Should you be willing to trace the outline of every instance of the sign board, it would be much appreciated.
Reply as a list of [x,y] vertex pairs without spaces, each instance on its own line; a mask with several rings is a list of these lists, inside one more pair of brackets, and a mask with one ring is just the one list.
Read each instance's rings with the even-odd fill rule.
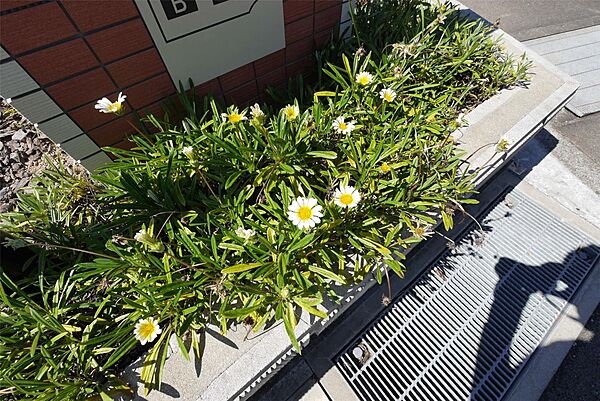
[[174,83],[183,82],[186,86],[189,77],[197,84],[207,81],[283,48],[285,44],[283,5],[282,0],[135,0],[140,12],[164,61]]

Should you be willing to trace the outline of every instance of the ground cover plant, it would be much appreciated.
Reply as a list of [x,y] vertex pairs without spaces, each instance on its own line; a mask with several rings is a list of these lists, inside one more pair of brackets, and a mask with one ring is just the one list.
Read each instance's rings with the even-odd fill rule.
[[[203,327],[216,323],[224,333],[234,323],[256,331],[273,324],[283,323],[295,348],[300,349],[293,332],[301,311],[324,318],[323,299],[336,299],[335,286],[359,282],[371,273],[381,282],[390,271],[403,275],[403,250],[431,235],[439,218],[448,229],[473,192],[470,176],[460,173],[461,155],[450,135],[461,123],[459,114],[500,90],[525,79],[525,67],[506,56],[482,24],[461,19],[449,4],[429,6],[413,0],[359,2],[354,14],[354,32],[347,41],[335,44],[320,53],[320,78],[311,90],[302,89],[299,101],[274,92],[274,103],[248,108],[222,107],[210,99],[199,102],[183,90],[178,99],[187,115],[182,121],[149,116],[145,124],[153,129],[139,132],[133,150],[112,149],[117,160],[90,178],[87,174],[67,174],[60,163],[49,169],[21,195],[17,210],[0,216],[0,229],[8,234],[10,246],[33,248],[37,253],[20,272],[3,273],[0,279],[0,390],[9,399],[63,400],[110,399],[117,393],[132,394],[133,390],[119,378],[119,372],[144,351],[148,351],[140,379],[148,390],[159,386],[170,339],[173,335],[184,356],[194,351],[201,358]],[[121,113],[122,95],[116,102],[100,100],[97,107],[101,112]]]

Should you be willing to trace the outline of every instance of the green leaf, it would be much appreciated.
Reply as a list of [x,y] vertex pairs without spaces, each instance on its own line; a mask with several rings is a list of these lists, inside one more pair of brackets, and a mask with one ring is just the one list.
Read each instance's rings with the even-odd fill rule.
[[444,227],[447,232],[453,228],[453,221],[452,217],[447,214],[443,209],[441,212]]
[[251,263],[239,264],[228,267],[223,269],[222,273],[226,274],[243,272],[249,270],[254,269],[263,265],[263,264],[259,262],[254,262],[256,263]]
[[39,340],[40,339],[41,331],[39,326],[38,325],[38,330],[36,334],[32,343],[30,353],[30,357],[33,357]]
[[315,266],[309,266],[309,270],[322,276],[333,280],[341,284],[346,284],[346,281],[343,277],[336,274],[328,270]]
[[337,158],[337,153],[333,151],[310,151],[306,153],[306,154],[310,156],[327,159],[331,159],[332,160]]
[[310,244],[313,240],[316,234],[312,233],[303,237],[303,238],[296,242],[292,242],[286,251],[291,252],[304,248]]
[[175,335],[178,345],[180,349],[181,354],[189,361],[190,361],[190,358],[189,351],[186,347],[183,341],[179,335]]
[[[295,324],[296,319],[293,313],[293,308],[290,304],[286,304],[286,313],[284,313],[283,317],[285,329],[296,352],[301,353],[301,347],[296,337],[294,332]],[[291,308],[291,317],[289,311]]]
[[316,97],[333,97],[337,95],[337,93],[332,91],[317,91],[319,92],[315,92],[314,95]]
[[248,307],[233,309],[221,311],[221,316],[225,317],[226,318],[238,318],[244,316],[244,317],[248,315],[258,309],[262,306],[261,304],[258,304]]
[[113,401],[113,398],[105,392],[101,390],[99,394],[102,400],[103,401]]
[[327,313],[316,308],[307,303],[306,303],[300,298],[294,298],[294,302],[308,312],[312,314],[321,318],[327,318]]

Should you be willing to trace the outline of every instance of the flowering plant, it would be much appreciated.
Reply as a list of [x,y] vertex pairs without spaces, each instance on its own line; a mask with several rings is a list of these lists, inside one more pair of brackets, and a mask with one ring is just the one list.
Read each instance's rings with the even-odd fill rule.
[[366,35],[366,26],[414,26],[389,23],[399,13],[375,14],[359,8],[355,20],[369,22],[355,27],[365,49],[346,48],[323,71],[321,88],[302,100],[287,99],[280,106],[254,105],[248,109],[232,106],[226,109],[211,100],[204,111],[189,93],[182,91],[178,98],[189,114],[180,122],[148,116],[146,120],[155,135],[133,137],[133,150],[109,149],[118,158],[92,177],[67,175],[61,165],[45,173],[29,192],[23,194],[18,211],[1,216],[0,227],[15,239],[37,248],[39,271],[34,280],[23,278],[17,282],[5,275],[0,277],[0,334],[4,347],[0,347],[0,384],[22,394],[40,394],[39,400],[61,387],[60,399],[82,399],[82,394],[100,394],[103,399],[126,388],[116,374],[138,350],[149,351],[140,377],[147,389],[159,387],[170,338],[175,339],[185,357],[193,350],[200,358],[203,328],[214,322],[225,332],[234,323],[256,332],[272,321],[282,321],[295,349],[301,349],[294,333],[301,311],[325,318],[324,299],[337,301],[336,286],[359,282],[371,274],[381,283],[388,269],[402,276],[405,249],[435,233],[431,228],[441,219],[447,229],[452,227],[454,214],[474,191],[469,176],[460,173],[461,154],[451,137],[460,111],[482,100],[484,95],[522,79],[522,70],[498,61],[497,46],[479,25],[458,19],[450,9],[411,9],[404,14],[420,18],[418,35],[391,33],[395,46],[381,45],[381,31]]

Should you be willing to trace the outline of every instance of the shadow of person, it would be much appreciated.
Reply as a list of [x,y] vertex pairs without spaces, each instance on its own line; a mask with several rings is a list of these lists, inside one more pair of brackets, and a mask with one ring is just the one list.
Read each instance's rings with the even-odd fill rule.
[[[507,258],[500,258],[494,267],[498,278],[488,315],[481,334],[472,381],[470,400],[489,399],[501,399],[513,380],[518,374],[544,337],[552,322],[558,317],[558,313],[569,300],[585,276],[574,274],[570,268],[574,265],[590,265],[600,256],[600,248],[592,245],[569,252],[562,262],[545,263],[541,265],[529,265]],[[551,306],[543,310],[538,308],[544,302]],[[541,320],[545,320],[546,324],[537,324]]]

